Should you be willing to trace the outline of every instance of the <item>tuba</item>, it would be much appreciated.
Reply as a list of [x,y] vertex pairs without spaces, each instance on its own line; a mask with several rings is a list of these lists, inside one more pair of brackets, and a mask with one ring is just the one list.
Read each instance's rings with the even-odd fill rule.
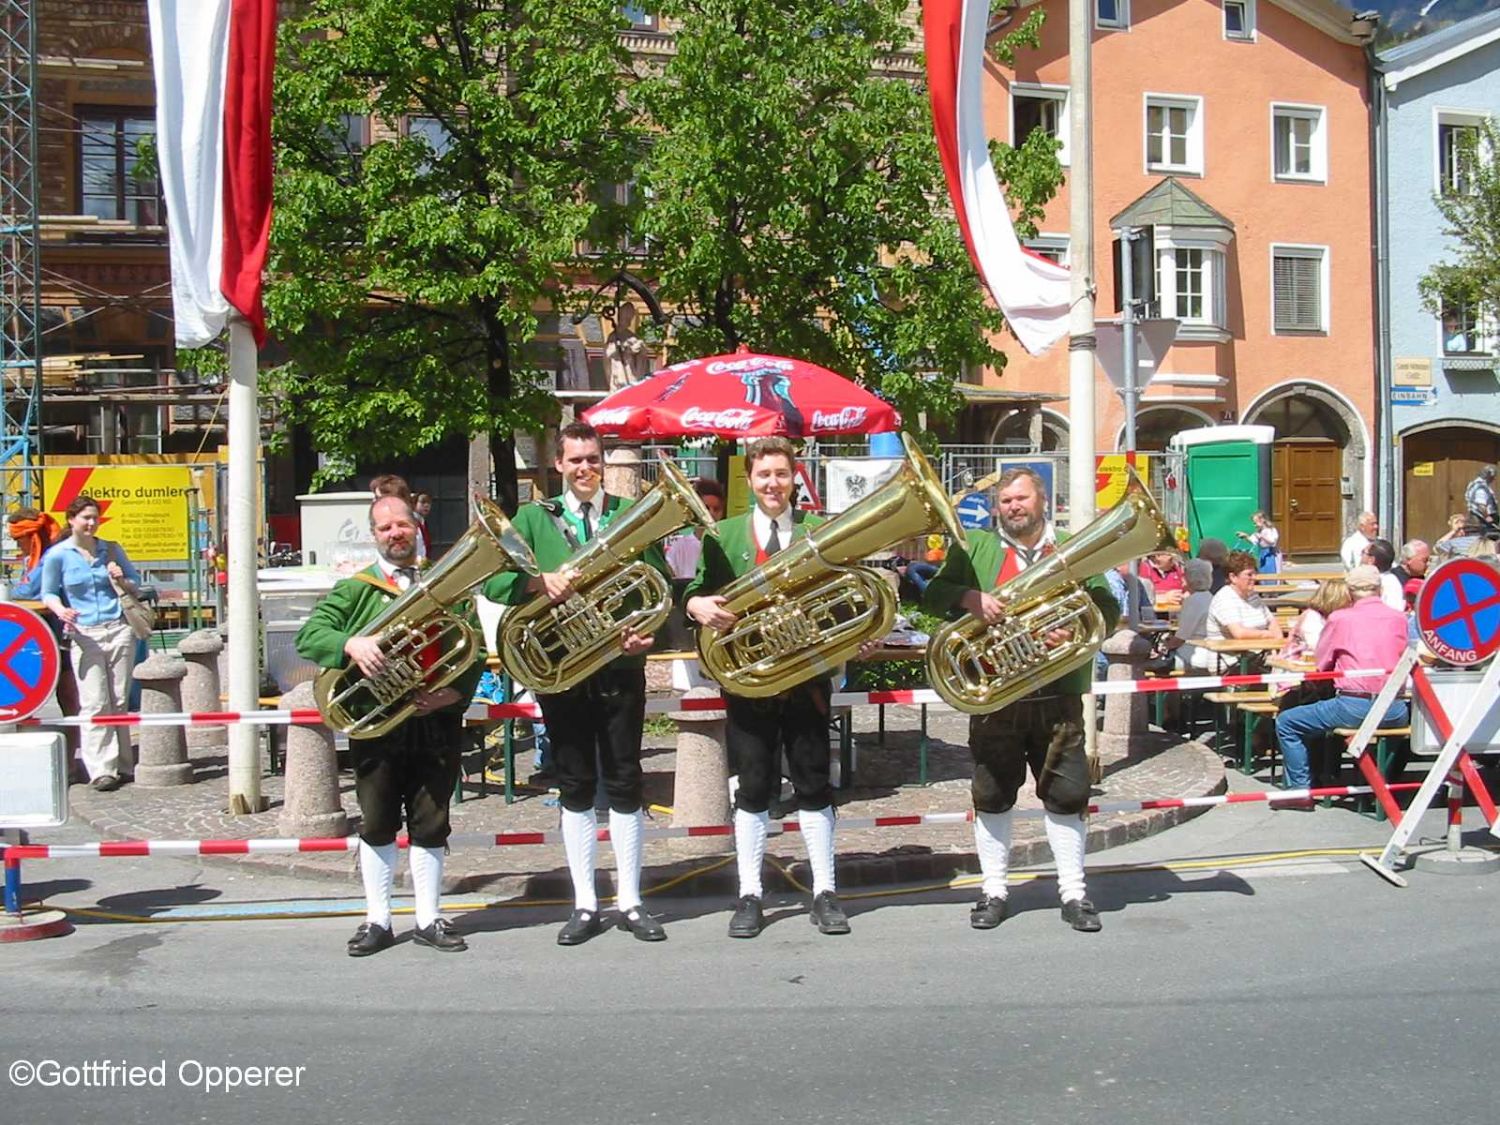
[[[996,711],[1093,660],[1110,627],[1084,587],[1084,579],[1156,550],[1177,550],[1166,521],[1144,485],[1131,470],[1124,497],[1115,506],[1043,558],[993,591],[1005,605],[1006,617],[991,626],[972,613],[938,628],[928,643],[926,665],[930,684],[947,703],[961,711],[976,715]],[[1070,634],[1066,642],[1049,648],[1047,636],[1061,629]]]
[[727,610],[739,619],[724,631],[705,626],[699,629],[698,647],[703,669],[733,694],[746,697],[768,697],[832,670],[869,640],[888,633],[895,618],[896,597],[885,578],[869,568],[849,564],[912,536],[945,531],[961,546],[967,541],[941,483],[920,450],[903,434],[906,458],[898,473],[876,491],[718,591]]
[[669,615],[672,602],[672,585],[655,567],[637,559],[649,546],[684,526],[698,524],[711,531],[716,523],[679,467],[663,457],[660,478],[652,490],[578,551],[565,565],[576,572],[573,594],[555,605],[542,596],[507,611],[502,618],[496,643],[502,663],[514,680],[542,694],[555,694],[572,688],[620,655],[620,636],[626,630],[643,634],[655,632]]
[[[407,700],[416,689],[437,690],[460,676],[485,651],[478,630],[452,609],[477,585],[495,573],[511,570],[536,571],[536,564],[529,547],[492,500],[474,496],[475,521],[438,563],[424,572],[358,635],[379,637],[386,664],[377,677],[366,677],[352,662],[342,669],[323,669],[314,680],[315,699],[327,725],[354,738],[378,738],[412,716],[417,708]],[[425,653],[436,651],[436,660],[428,663]]]

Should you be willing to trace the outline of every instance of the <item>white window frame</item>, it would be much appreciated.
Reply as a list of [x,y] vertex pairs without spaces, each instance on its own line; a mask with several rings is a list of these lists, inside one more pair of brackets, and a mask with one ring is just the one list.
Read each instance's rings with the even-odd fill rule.
[[[1319,105],[1273,102],[1270,108],[1270,149],[1271,179],[1276,182],[1326,183],[1328,173],[1327,146],[1327,108]],[[1313,127],[1308,146],[1309,171],[1305,173],[1292,171],[1282,172],[1277,169],[1277,132],[1279,123],[1282,119],[1312,121]]]
[[[1269,248],[1269,267],[1268,286],[1270,294],[1269,315],[1271,334],[1275,336],[1297,336],[1328,335],[1331,329],[1330,247],[1326,245],[1285,243],[1272,243]],[[1317,328],[1278,328],[1276,324],[1276,299],[1275,266],[1276,258],[1283,257],[1315,259],[1320,263],[1319,278],[1320,324]]]
[[1185,342],[1226,342],[1231,339],[1227,319],[1227,247],[1233,232],[1222,228],[1157,226],[1152,230],[1156,257],[1157,303],[1160,316],[1177,320],[1177,255],[1179,251],[1200,251],[1203,255],[1202,273],[1204,314],[1202,318],[1180,320],[1176,339]]
[[1043,232],[1024,240],[1025,247],[1052,260],[1051,256],[1055,254],[1057,264],[1067,267],[1071,265],[1070,246],[1070,237],[1066,234]]
[[[1481,111],[1457,109],[1446,109],[1441,107],[1434,110],[1433,127],[1433,159],[1434,191],[1439,194],[1451,194],[1449,187],[1444,182],[1443,175],[1442,126],[1451,126],[1479,128],[1489,115]],[[1486,160],[1491,159],[1493,154],[1481,150],[1480,158]]]
[[1130,26],[1130,15],[1129,0],[1114,0],[1117,14],[1115,19],[1107,20],[1101,17],[1099,10],[1099,0],[1093,0],[1094,27],[1098,29],[1105,30],[1128,30]]
[[1445,332],[1442,313],[1436,320],[1438,336],[1437,353],[1446,360],[1460,360],[1469,358],[1490,360],[1494,358],[1500,348],[1500,339],[1497,339],[1497,325],[1493,316],[1482,311],[1475,320],[1473,332],[1477,339],[1475,349],[1460,351],[1450,351],[1448,347],[1449,333]]
[[[1204,150],[1204,98],[1196,95],[1181,95],[1149,92],[1143,95],[1143,167],[1148,174],[1162,173],[1201,176],[1205,174]],[[1185,162],[1176,165],[1168,160],[1154,163],[1150,160],[1150,145],[1152,137],[1150,126],[1152,109],[1187,109],[1189,118],[1185,135]],[[1171,156],[1164,149],[1163,156]]]
[[[1221,24],[1224,39],[1235,42],[1255,42],[1257,31],[1256,0],[1221,0]],[[1232,4],[1242,9],[1244,26],[1243,31],[1236,33],[1231,31],[1229,27],[1228,12]]]
[[1017,95],[1037,100],[1046,100],[1059,103],[1059,134],[1057,138],[1061,146],[1057,153],[1059,163],[1066,168],[1070,162],[1070,121],[1071,107],[1070,90],[1069,86],[1016,82],[1012,82],[1010,89],[1009,109],[1010,125],[1010,142],[1013,148],[1025,139],[1018,135],[1016,124],[1015,99]]

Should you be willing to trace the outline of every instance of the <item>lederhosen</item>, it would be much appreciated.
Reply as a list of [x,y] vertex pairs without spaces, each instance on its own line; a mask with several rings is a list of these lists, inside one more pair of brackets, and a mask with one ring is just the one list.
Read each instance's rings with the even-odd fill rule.
[[[1028,767],[1036,781],[1037,794],[1047,810],[1062,816],[1079,813],[1087,806],[1091,784],[1085,748],[1082,699],[1077,693],[1062,693],[1054,682],[1000,710],[971,716],[969,740],[975,768],[970,792],[976,811],[1002,813],[1014,807]],[[1000,571],[991,589],[1022,571],[1015,546],[1006,544]],[[1037,559],[1051,553],[1051,547],[1045,547]]]
[[[833,801],[830,773],[831,750],[829,728],[832,683],[827,677],[808,681],[770,698],[737,697],[725,688],[727,748],[730,766],[738,773],[737,808],[754,813],[767,812],[773,799],[780,791],[780,757],[784,751],[799,810],[826,809]],[[757,543],[756,566],[768,560],[764,545]]]
[[[414,716],[382,737],[349,740],[357,797],[362,815],[360,837],[374,847],[394,842],[404,817],[411,843],[424,847],[442,848],[451,833],[449,806],[459,778],[463,716],[462,709],[448,709]],[[398,597],[400,588],[366,571],[352,577]]]
[[[551,746],[551,765],[558,782],[562,807],[579,813],[593,808],[601,776],[611,810],[627,814],[639,811],[643,804],[643,777],[641,753],[645,711],[645,667],[608,665],[568,691],[554,694],[537,694]],[[574,553],[584,544],[559,500],[542,504]],[[595,534],[605,529],[619,505],[618,497],[605,494]]]

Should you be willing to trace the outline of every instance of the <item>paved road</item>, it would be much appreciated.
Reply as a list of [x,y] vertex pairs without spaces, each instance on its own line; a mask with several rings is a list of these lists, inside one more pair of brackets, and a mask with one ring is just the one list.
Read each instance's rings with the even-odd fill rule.
[[[992,934],[966,928],[967,890],[923,890],[856,901],[851,937],[821,938],[793,900],[756,942],[727,941],[724,902],[689,900],[653,903],[667,917],[670,941],[650,947],[614,931],[571,951],[552,942],[561,907],[493,908],[462,914],[473,950],[451,957],[405,944],[362,962],[341,953],[354,920],[341,918],[92,923],[63,939],[0,947],[5,996],[0,1062],[164,1064],[165,1088],[50,1089],[0,1082],[9,1120],[268,1122],[291,1115],[321,1124],[407,1120],[514,1122],[1036,1122],[1285,1121],[1315,1115],[1322,1122],[1486,1120],[1491,1113],[1495,1047],[1492,905],[1500,877],[1415,875],[1409,890],[1391,888],[1347,857],[1314,856],[1251,864],[1242,857],[1303,848],[1379,847],[1386,829],[1345,812],[1297,814],[1242,807],[1217,811],[1162,836],[1094,857],[1093,896],[1106,915],[1102,935],[1075,935],[1060,923],[1048,881],[1017,887],[1014,916]],[[339,908],[340,888],[177,860],[28,864],[28,886],[54,902],[134,916],[192,902],[223,910]],[[290,1067],[295,1088],[204,1091],[181,1083],[213,1078],[211,1067]]]

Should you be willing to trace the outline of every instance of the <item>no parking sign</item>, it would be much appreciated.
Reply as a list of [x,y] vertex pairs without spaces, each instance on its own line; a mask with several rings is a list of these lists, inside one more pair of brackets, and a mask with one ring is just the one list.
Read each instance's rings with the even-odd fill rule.
[[1480,663],[1500,649],[1500,570],[1477,558],[1459,558],[1439,566],[1423,584],[1416,605],[1417,624],[1423,640],[1433,653],[1448,663],[1462,665]]
[[29,717],[49,699],[56,687],[60,663],[59,649],[51,627],[34,611],[9,603],[0,603],[0,722],[15,722]]

